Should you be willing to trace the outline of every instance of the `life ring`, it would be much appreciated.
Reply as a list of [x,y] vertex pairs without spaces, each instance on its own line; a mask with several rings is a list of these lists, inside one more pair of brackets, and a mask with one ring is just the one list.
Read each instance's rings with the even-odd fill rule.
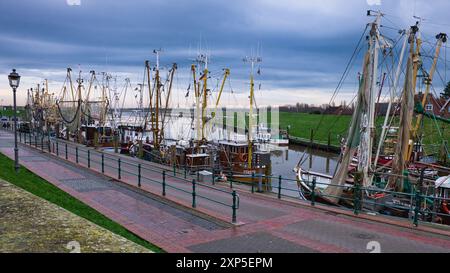
[[239,158],[241,162],[246,162],[248,158],[248,155],[246,154],[241,154],[240,153]]
[[449,214],[450,214],[450,210],[448,204],[448,202],[447,201],[443,201],[441,207],[444,213]]

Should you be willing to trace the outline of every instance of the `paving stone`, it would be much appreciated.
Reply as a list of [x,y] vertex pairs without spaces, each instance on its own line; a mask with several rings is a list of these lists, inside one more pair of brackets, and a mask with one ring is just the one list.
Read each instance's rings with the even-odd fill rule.
[[224,239],[201,244],[190,246],[189,249],[195,252],[222,253],[237,253],[241,252],[246,253],[312,253],[316,251],[307,247],[302,246],[281,238],[277,237],[265,232],[258,232],[246,235]]

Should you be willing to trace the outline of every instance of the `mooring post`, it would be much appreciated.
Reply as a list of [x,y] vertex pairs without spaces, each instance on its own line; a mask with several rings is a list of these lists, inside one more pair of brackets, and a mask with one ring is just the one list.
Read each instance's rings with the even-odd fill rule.
[[256,174],[252,173],[251,186],[251,192],[254,193],[255,192],[254,185],[254,181],[255,175]]
[[355,181],[356,183],[354,185],[354,202],[353,200],[354,206],[354,214],[357,215],[359,214],[360,196],[360,186],[359,181]]
[[141,165],[139,162],[138,167],[138,187],[141,187]]
[[102,151],[101,158],[101,165],[102,173],[104,173],[105,172],[104,167],[104,154]]
[[278,199],[281,199],[281,189],[282,177],[283,176],[279,175],[279,179],[278,190]]
[[327,147],[327,151],[330,151],[331,147],[331,132],[328,132]]
[[232,209],[232,223],[236,223],[236,218],[237,218],[236,214],[237,206],[237,195],[235,190],[233,190],[232,193],[232,202],[233,200]]
[[315,195],[316,181],[316,177],[313,177],[312,181],[311,196],[311,205],[314,206],[315,206]]
[[122,159],[118,158],[118,179],[121,179],[121,160]]
[[259,193],[263,192],[262,177],[262,169],[260,169],[258,175],[258,191]]
[[192,207],[195,208],[196,208],[196,181],[194,178],[192,181]]
[[68,157],[68,146],[66,142],[65,147],[65,158],[67,161]]
[[166,196],[166,172],[167,171],[163,170],[162,175],[162,195],[165,196]]
[[78,154],[78,148],[76,145],[75,149],[76,155],[76,163],[78,164],[79,163]]
[[90,162],[91,162],[90,157],[90,151],[88,148],[87,152],[88,162],[88,167],[89,169],[91,165]]
[[421,204],[421,194],[419,190],[416,190],[415,193],[415,203],[414,216],[413,223],[416,228],[418,225],[419,215]]
[[114,132],[113,138],[114,146],[114,153],[118,153],[118,143],[117,132]]

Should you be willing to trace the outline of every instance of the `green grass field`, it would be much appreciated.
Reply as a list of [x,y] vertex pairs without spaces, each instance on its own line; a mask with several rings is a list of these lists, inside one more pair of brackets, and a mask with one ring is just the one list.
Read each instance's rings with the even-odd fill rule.
[[[289,124],[290,126],[290,135],[306,139],[310,139],[311,129],[314,129],[314,141],[326,143],[328,138],[328,134],[331,133],[331,144],[335,145],[339,145],[340,136],[346,136],[349,125],[352,117],[348,115],[324,115],[303,113],[287,112],[280,112],[279,116],[281,129],[286,129]],[[442,142],[444,140],[450,141],[450,125],[440,121],[435,121],[425,117],[423,125],[424,143],[428,145],[435,145],[439,146]],[[379,117],[376,123],[377,131],[380,131],[385,117]]]
[[314,130],[313,140],[326,143],[328,139],[328,134],[331,133],[331,144],[338,145],[340,140],[340,135],[346,135],[351,116],[343,115],[344,116],[330,115],[323,115],[303,113],[280,112],[279,115],[281,129],[285,129],[290,125],[289,134],[292,136],[298,137],[306,139],[310,139],[311,129]]
[[98,225],[106,229],[155,252],[164,252],[164,251],[139,237],[97,211],[75,198],[21,166],[18,174],[15,173],[14,168],[14,162],[4,155],[0,153],[0,178],[5,180],[35,195],[40,197],[65,209]]
[[[0,107],[0,117],[6,116],[7,117],[13,117],[14,111],[10,109],[4,110],[3,111],[3,107]],[[17,110],[18,111],[17,116],[21,118],[23,118],[25,114],[25,110],[24,107],[18,107]]]

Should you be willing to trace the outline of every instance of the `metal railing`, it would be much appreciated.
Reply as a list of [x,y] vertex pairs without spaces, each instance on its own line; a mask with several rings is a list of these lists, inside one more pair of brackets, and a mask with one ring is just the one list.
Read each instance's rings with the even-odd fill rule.
[[[125,158],[124,156],[111,154],[73,143],[33,132],[28,133],[20,132],[20,142],[40,150],[44,152],[48,152],[59,157],[102,173],[128,184],[131,177],[136,177],[136,186],[142,189],[143,183],[148,183],[161,186],[160,196],[166,197],[169,189],[180,192],[191,199],[191,207],[195,209],[198,204],[198,199],[203,199],[218,205],[231,209],[231,223],[237,223],[237,211],[239,208],[239,196],[235,190],[230,191],[208,185],[203,183],[199,183],[197,179],[189,179],[187,174],[178,172],[175,167],[171,170],[152,164],[143,163],[132,158]],[[105,168],[118,171],[115,176],[110,172],[106,172]],[[200,189],[207,189],[213,192],[213,197],[208,195],[206,191]]]
[[[440,206],[443,201],[450,205],[450,198],[437,197],[434,191],[432,195],[428,195],[421,192],[418,186],[411,185],[411,192],[402,192],[392,191],[371,187],[363,187],[359,184],[347,185],[335,185],[318,182],[315,176],[311,181],[304,181],[311,190],[309,194],[307,194],[307,198],[295,200],[305,203],[309,203],[312,207],[316,205],[318,198],[336,198],[347,203],[347,206],[339,206],[339,208],[346,210],[352,210],[355,216],[362,212],[375,212],[364,207],[374,206],[379,206],[383,208],[379,210],[384,212],[380,214],[391,215],[386,213],[391,209],[398,210],[398,214],[402,214],[410,219],[414,226],[418,226],[419,222],[429,222],[433,223],[437,217],[446,217],[450,218],[450,214],[439,212]],[[272,189],[271,193],[276,195],[277,199],[288,198],[296,198],[291,194],[283,194],[283,192],[296,192],[301,196],[305,194],[298,185],[296,189],[282,186],[288,182],[298,183],[297,179],[284,178],[281,176],[271,176],[255,174],[252,177],[252,182],[258,180],[260,175],[263,178],[278,182]],[[321,185],[345,189],[346,192],[351,193],[343,196],[337,196],[325,193],[317,190]],[[406,204],[397,202],[381,203],[376,201],[376,198],[364,198],[364,196],[373,196],[373,194],[381,194],[392,195],[397,201],[401,200],[406,201]],[[256,182],[252,183],[235,180],[228,176],[227,181],[232,189],[235,184],[248,186],[250,192],[255,193]],[[424,180],[423,173],[417,182],[421,185]],[[407,180],[409,176],[406,172],[403,178]],[[333,205],[330,203],[320,203],[323,205]],[[431,206],[426,204],[432,204]],[[395,215],[390,216],[399,216]]]
[[[117,168],[117,179],[121,179],[123,174],[137,176],[137,184],[140,188],[143,181],[161,184],[161,196],[166,196],[168,188],[185,193],[192,199],[191,207],[196,208],[198,198],[232,208],[232,222],[236,223],[236,213],[239,206],[239,196],[235,189],[236,185],[241,185],[240,189],[254,193],[258,192],[258,182],[244,182],[232,178],[237,173],[229,172],[224,172],[227,177],[226,185],[218,182],[218,178],[215,174],[220,170],[215,170],[209,165],[204,166],[207,171],[211,169],[212,175],[211,181],[199,181],[199,171],[195,176],[187,172],[186,168],[181,169],[176,166],[160,166],[151,163],[147,164],[139,163],[140,161],[130,157],[113,155],[84,147],[80,150],[78,145],[52,138],[52,153],[60,157],[63,150],[65,158],[67,158],[67,145],[76,149],[76,156],[75,160],[78,164],[81,150],[87,154],[88,168],[94,162],[101,164],[101,172],[105,174],[105,166],[111,168]],[[318,182],[315,177],[310,181],[304,181],[311,190],[309,194],[304,193],[298,186],[292,188],[292,183],[297,184],[298,180],[276,176],[271,176],[259,174],[252,174],[251,181],[270,179],[271,194],[276,198],[281,199],[295,200],[313,206],[317,204],[320,198],[338,198],[348,204],[339,208],[351,211],[356,215],[362,212],[372,212],[368,207],[382,206],[385,215],[390,210],[397,210],[405,217],[411,220],[413,225],[417,226],[421,222],[434,222],[437,217],[450,217],[450,215],[440,212],[438,205],[445,201],[450,205],[450,198],[442,198],[435,195],[427,195],[419,191],[413,184],[410,192],[399,192],[369,187],[363,187],[358,184],[350,185],[334,185]],[[230,195],[232,202],[228,204],[199,193],[198,188],[204,188]],[[399,200],[407,203],[390,202],[379,203],[376,198],[363,198],[376,193],[383,193],[395,197]],[[321,185],[345,189],[348,194],[341,196],[335,196],[317,190]],[[31,141],[31,134],[25,135],[19,138],[35,148],[38,141]],[[160,179],[153,179],[142,175],[144,171],[162,174]],[[168,177],[175,181],[191,185],[190,189],[177,187],[176,183],[168,183]],[[136,167],[135,173],[123,169],[123,165]],[[100,154],[101,161],[93,161],[91,153]],[[116,167],[105,163],[105,160],[116,160]],[[285,185],[291,182],[291,188]],[[322,202],[321,205],[332,205]],[[403,179],[408,179],[407,173]],[[307,198],[298,198],[303,196]]]

